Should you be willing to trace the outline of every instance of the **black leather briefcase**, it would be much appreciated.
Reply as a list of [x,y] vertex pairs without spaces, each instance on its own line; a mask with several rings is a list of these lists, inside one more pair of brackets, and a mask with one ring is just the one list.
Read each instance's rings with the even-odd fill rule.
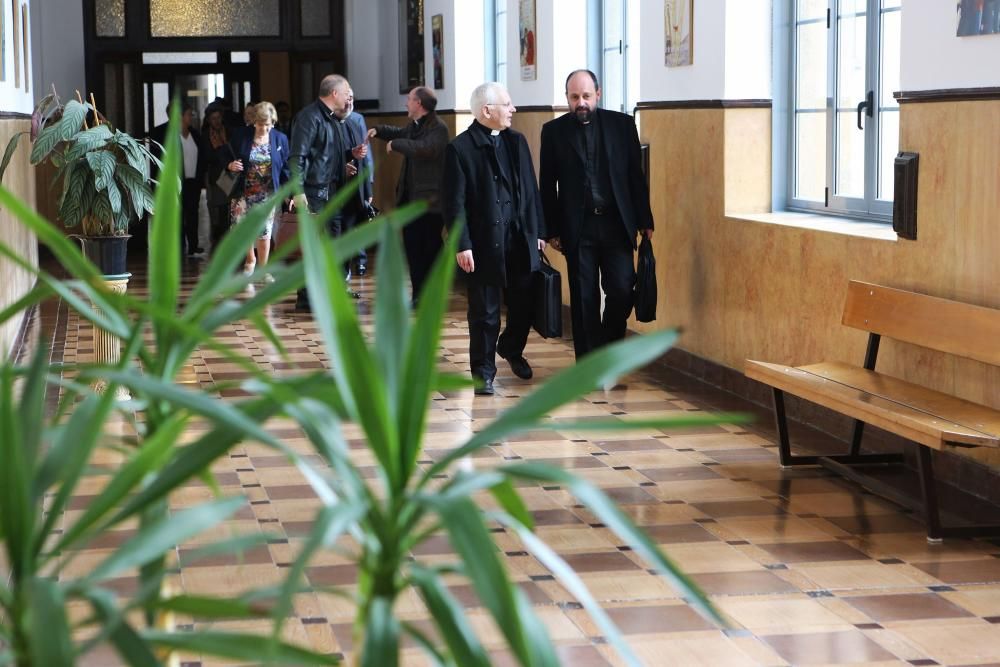
[[540,269],[534,274],[533,285],[535,303],[534,308],[533,327],[538,334],[544,338],[561,337],[563,329],[562,324],[562,307],[561,274],[550,264],[543,251],[541,255]]

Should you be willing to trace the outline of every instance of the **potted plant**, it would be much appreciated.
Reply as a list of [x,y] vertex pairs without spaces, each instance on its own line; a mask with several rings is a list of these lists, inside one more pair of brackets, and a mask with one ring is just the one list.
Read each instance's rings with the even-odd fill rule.
[[153,211],[151,164],[159,162],[143,143],[113,126],[98,112],[91,95],[91,104],[78,99],[62,104],[54,91],[42,99],[33,111],[31,130],[16,134],[8,144],[0,168],[0,182],[22,135],[28,134],[32,143],[30,161],[34,166],[48,161],[57,171],[52,186],[59,186],[59,217],[68,229],[80,228],[82,233],[74,236],[81,242],[85,255],[98,266],[104,276],[124,276],[129,225]]

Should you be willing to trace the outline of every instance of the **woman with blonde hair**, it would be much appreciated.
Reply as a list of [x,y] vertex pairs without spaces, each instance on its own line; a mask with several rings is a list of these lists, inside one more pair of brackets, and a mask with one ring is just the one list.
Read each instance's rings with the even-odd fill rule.
[[[289,179],[289,139],[281,132],[273,129],[277,114],[274,106],[268,102],[260,102],[254,108],[253,131],[243,134],[235,148],[237,157],[226,166],[229,171],[242,174],[242,188],[236,186],[240,194],[233,199],[231,209],[234,224],[239,224],[251,207],[262,204]],[[252,273],[258,260],[264,266],[268,261],[273,223],[280,210],[276,207],[268,217],[268,221],[254,245],[248,249],[244,270],[247,275]],[[274,279],[267,273],[264,279],[270,283]]]

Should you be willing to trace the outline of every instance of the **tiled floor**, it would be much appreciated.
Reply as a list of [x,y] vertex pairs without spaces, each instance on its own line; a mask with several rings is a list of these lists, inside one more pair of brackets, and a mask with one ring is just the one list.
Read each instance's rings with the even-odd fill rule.
[[[922,526],[905,511],[819,469],[780,470],[767,421],[748,427],[722,426],[672,432],[646,431],[617,436],[555,431],[528,433],[483,451],[474,459],[477,467],[512,458],[542,460],[569,468],[608,491],[712,597],[738,629],[723,633],[703,620],[608,531],[559,488],[523,488],[525,498],[538,520],[538,534],[557,549],[581,575],[648,665],[806,665],[823,664],[1000,665],[1000,545],[954,539],[935,546],[927,544]],[[215,468],[225,493],[246,495],[250,502],[227,527],[237,531],[263,530],[276,535],[269,545],[243,558],[184,563],[193,544],[180,549],[179,586],[203,594],[232,592],[277,581],[291,560],[318,504],[298,473],[262,446],[239,446]],[[471,391],[433,401],[424,459],[432,461],[574,359],[569,340],[543,340],[532,334],[525,354],[535,369],[534,381],[519,381],[502,362],[495,397],[474,397]],[[508,566],[533,603],[557,644],[564,664],[579,667],[620,663],[585,613],[543,567],[509,534],[498,535]],[[732,399],[662,370],[626,378],[626,387],[594,393],[560,411],[554,419],[576,419],[587,415],[642,414],[732,408]],[[291,353],[292,365],[282,360],[250,325],[237,325],[219,336],[276,374],[327,364],[311,317],[293,311],[291,299],[273,309],[269,317]],[[341,599],[312,593],[300,596],[285,635],[324,652],[351,653],[352,608]],[[92,359],[93,336],[75,315],[49,308],[43,320],[67,362]],[[214,352],[196,353],[183,381],[209,386],[223,382],[222,396],[243,395],[237,384],[246,374]],[[439,352],[443,369],[465,372],[468,356],[463,296],[455,295]],[[312,586],[353,585],[355,573],[336,554],[321,554],[307,573]],[[513,664],[468,585],[452,588],[495,653],[496,664]],[[130,534],[111,534],[75,561],[82,570]],[[424,544],[416,556],[441,561],[451,552],[445,537]],[[374,278],[354,278],[362,314],[370,312]],[[400,600],[400,614],[422,626],[425,617],[415,596]],[[192,486],[173,500],[176,508],[209,498],[208,487]],[[308,446],[288,424],[274,423],[271,429],[303,452]],[[361,463],[371,460],[358,438],[352,448]],[[408,648],[406,665],[425,664],[417,651]],[[93,654],[91,664],[114,664],[113,655]],[[136,275],[130,290],[141,293],[144,277]],[[223,624],[219,627],[264,628],[266,624]],[[189,665],[222,663],[188,656]],[[132,578],[117,582],[122,591],[135,587]],[[85,506],[87,497],[79,496],[71,512]]]

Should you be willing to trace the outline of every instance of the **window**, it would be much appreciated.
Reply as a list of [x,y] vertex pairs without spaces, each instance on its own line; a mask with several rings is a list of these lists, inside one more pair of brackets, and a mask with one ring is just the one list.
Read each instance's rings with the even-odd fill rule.
[[487,79],[506,85],[507,81],[507,27],[508,15],[507,8],[508,0],[491,0],[487,5],[487,20],[492,22],[490,26],[493,39],[491,44],[487,40],[487,48],[491,47],[493,58],[487,57]]
[[893,163],[898,147],[899,109],[892,92],[899,89],[899,67],[901,0],[796,0],[791,24],[791,121],[788,207],[865,217],[890,218],[893,194]]
[[624,112],[626,101],[626,60],[625,56],[626,44],[626,20],[627,4],[625,0],[604,0],[602,10],[602,61],[601,66],[603,78],[601,82],[602,90],[602,106],[607,109]]

